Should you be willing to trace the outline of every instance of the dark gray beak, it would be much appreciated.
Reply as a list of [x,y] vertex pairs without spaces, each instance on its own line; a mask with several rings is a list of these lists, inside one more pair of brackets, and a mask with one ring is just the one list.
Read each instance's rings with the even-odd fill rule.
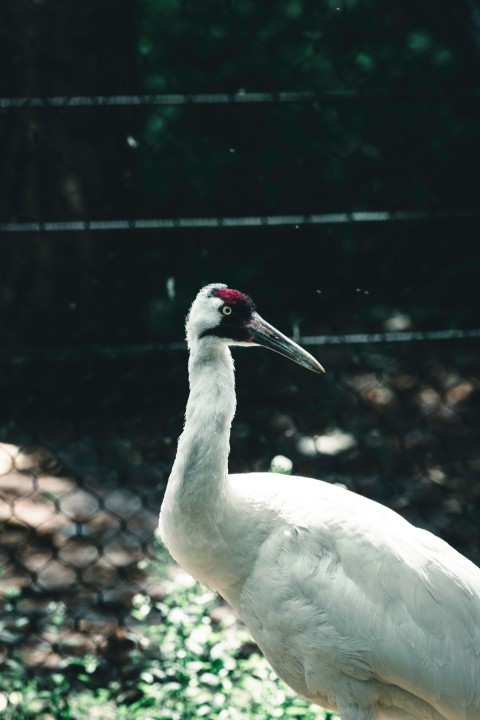
[[304,367],[318,373],[326,373],[321,364],[309,353],[290,339],[281,333],[261,318],[257,313],[253,313],[252,319],[249,323],[249,327],[252,337],[254,343],[272,350],[290,359]]

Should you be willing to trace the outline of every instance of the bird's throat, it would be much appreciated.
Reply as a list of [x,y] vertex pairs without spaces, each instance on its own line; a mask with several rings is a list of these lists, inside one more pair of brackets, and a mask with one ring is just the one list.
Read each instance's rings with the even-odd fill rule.
[[[224,507],[227,488],[230,429],[235,411],[235,394],[233,361],[228,347],[217,347],[210,353],[206,347],[192,348],[189,361],[189,374],[190,390],[183,433],[179,439],[177,453],[168,485],[162,510],[176,516],[179,522],[194,522],[203,526],[214,521],[220,508]],[[201,341],[200,346],[208,344]]]

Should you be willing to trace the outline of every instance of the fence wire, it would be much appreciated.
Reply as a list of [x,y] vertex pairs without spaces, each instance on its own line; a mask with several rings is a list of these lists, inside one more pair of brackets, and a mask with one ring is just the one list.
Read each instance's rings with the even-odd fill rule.
[[[129,645],[133,636],[140,643],[145,630],[132,613],[132,600],[138,592],[154,601],[162,597],[162,584],[157,571],[145,561],[156,557],[154,536],[161,499],[175,451],[175,437],[181,426],[182,403],[176,401],[182,384],[172,355],[156,360],[163,382],[159,388],[147,378],[143,361],[126,371],[129,361],[77,362],[78,387],[68,394],[66,376],[55,364],[43,364],[41,383],[34,381],[35,397],[25,397],[28,385],[22,377],[24,394],[1,434],[17,441],[0,443],[0,494],[3,609],[0,615],[0,639],[3,662],[19,658],[32,673],[62,668],[88,653],[95,653],[111,672],[121,672],[111,655],[112,644]],[[350,489],[394,507],[415,523],[435,531],[478,562],[480,558],[478,421],[480,417],[480,367],[478,363],[478,338],[456,343],[435,341],[421,346],[405,343],[397,347],[384,342],[374,351],[369,347],[325,346],[320,353],[329,378],[321,389],[313,389],[306,378],[273,361],[260,377],[247,352],[238,362],[239,416],[233,430],[231,462],[232,471],[268,470],[279,454],[293,461],[294,472],[344,484]],[[270,412],[260,420],[248,406],[254,384],[270,387]],[[86,414],[80,407],[102,382],[104,396]],[[148,388],[151,403],[140,412],[135,403]],[[286,402],[281,390],[286,381],[297,388]],[[122,398],[118,398],[118,377],[122,378]],[[65,397],[51,398],[51,387]],[[105,418],[116,418],[115,426],[105,424]]]
[[231,471],[269,470],[280,455],[292,461],[293,472],[338,483],[398,510],[413,522],[440,535],[474,561],[480,563],[480,458],[477,435],[480,416],[480,330],[478,326],[478,189],[480,181],[477,29],[464,6],[411,1],[366,12],[363,3],[296,2],[272,4],[224,3],[213,19],[209,3],[117,3],[112,0],[52,4],[7,0],[8,20],[0,49],[0,138],[3,176],[0,197],[1,325],[0,371],[0,669],[8,673],[16,662],[31,676],[54,673],[79,677],[78,659],[95,656],[103,679],[115,677],[121,688],[140,673],[147,653],[161,661],[161,650],[148,645],[147,628],[133,611],[136,594],[162,601],[166,591],[154,537],[158,513],[182,425],[187,390],[185,344],[179,339],[186,309],[199,286],[219,279],[252,294],[266,317],[318,355],[328,374],[313,387],[310,374],[259,351],[237,354],[238,413],[232,432]]
[[343,213],[273,216],[241,217],[168,218],[101,220],[91,220],[63,222],[47,221],[43,222],[9,223],[0,223],[0,233],[93,232],[182,229],[206,229],[292,226],[297,227],[308,225],[333,225],[349,223],[381,223],[404,222],[450,219],[468,219],[480,217],[480,210],[472,209],[447,210],[432,211],[355,211]]
[[55,97],[0,97],[0,109],[9,110],[34,108],[67,107],[78,108],[82,107],[135,106],[164,106],[191,105],[268,103],[359,102],[415,102],[428,100],[430,102],[448,102],[456,98],[475,99],[480,97],[480,91],[477,87],[472,89],[452,90],[448,93],[431,93],[426,96],[424,92],[420,93],[411,92],[383,93],[360,92],[356,90],[347,90],[318,93],[313,91],[297,92],[253,92],[239,91],[235,93],[207,93],[168,94],[73,96]]

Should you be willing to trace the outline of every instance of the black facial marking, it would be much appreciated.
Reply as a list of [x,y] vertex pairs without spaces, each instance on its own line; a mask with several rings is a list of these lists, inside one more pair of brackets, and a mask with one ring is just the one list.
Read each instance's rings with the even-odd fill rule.
[[[210,336],[214,336],[239,342],[248,342],[252,340],[251,332],[249,326],[249,322],[256,307],[250,297],[238,291],[229,289],[221,289],[213,292],[212,296],[220,298],[224,305],[220,305],[218,310],[221,315],[221,321],[219,325],[214,328],[204,331],[200,337]],[[231,308],[232,313],[225,315],[222,312],[222,308],[226,306]]]
[[[206,330],[200,335],[200,339],[206,336],[215,336],[221,338],[228,339],[240,342],[248,342],[252,340],[251,333],[246,323],[239,324],[235,323],[222,321],[217,327]],[[229,321],[232,316],[228,316]]]

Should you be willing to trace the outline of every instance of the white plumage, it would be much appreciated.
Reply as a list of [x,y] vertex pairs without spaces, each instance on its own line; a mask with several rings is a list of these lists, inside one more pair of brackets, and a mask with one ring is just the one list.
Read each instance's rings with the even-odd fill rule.
[[239,614],[276,672],[302,697],[340,713],[342,720],[480,720],[480,569],[435,536],[412,525],[387,508],[341,488],[317,480],[266,473],[228,475],[229,434],[235,410],[234,367],[228,344],[263,344],[316,371],[324,371],[315,359],[258,317],[250,298],[219,284],[203,287],[193,304],[187,321],[190,391],[184,428],[160,514],[160,533],[172,556],[193,576],[221,594]]

